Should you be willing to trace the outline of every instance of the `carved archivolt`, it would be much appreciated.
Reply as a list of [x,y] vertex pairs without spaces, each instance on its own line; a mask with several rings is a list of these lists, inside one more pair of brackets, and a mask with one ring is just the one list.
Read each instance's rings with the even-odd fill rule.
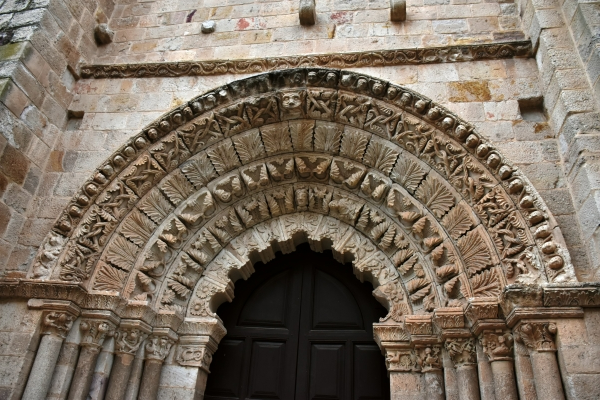
[[84,185],[65,210],[41,247],[28,277],[35,279],[80,282],[91,292],[118,295],[135,301],[147,301],[158,311],[186,316],[213,316],[218,304],[233,297],[233,281],[250,276],[255,262],[272,260],[276,251],[292,252],[299,243],[308,242],[315,251],[330,249],[339,261],[352,262],[357,277],[373,282],[375,294],[389,309],[388,319],[399,321],[403,314],[427,313],[439,307],[462,305],[470,297],[497,297],[507,283],[575,282],[573,269],[559,229],[544,203],[527,179],[469,124],[420,95],[390,83],[359,74],[327,69],[295,69],[260,75],[223,86],[194,99],[159,119],[121,147]]

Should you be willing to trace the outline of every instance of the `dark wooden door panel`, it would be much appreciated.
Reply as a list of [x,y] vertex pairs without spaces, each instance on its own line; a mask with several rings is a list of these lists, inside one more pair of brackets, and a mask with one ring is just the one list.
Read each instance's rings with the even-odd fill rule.
[[229,339],[224,338],[219,345],[219,350],[213,357],[210,368],[211,372],[210,379],[211,384],[205,393],[208,395],[223,398],[231,398],[236,399],[240,397],[241,381],[244,350],[244,340]]
[[293,284],[293,275],[291,269],[278,274],[255,290],[255,291],[247,300],[240,314],[238,326],[272,327],[277,328],[289,328],[286,324],[286,318],[288,307],[288,294]]
[[345,361],[345,348],[344,344],[312,344],[311,349],[309,396],[310,400],[325,399],[345,399],[344,393],[345,391],[345,375],[344,371]]
[[382,357],[380,348],[375,344],[355,344],[354,349],[353,375],[354,393],[353,400],[382,400],[387,398],[385,393],[389,391],[389,381],[387,378],[387,371],[384,364],[380,361]]
[[373,339],[372,324],[387,312],[371,295],[372,287],[357,280],[352,273],[352,267],[335,262],[330,254],[312,253],[307,246],[301,246],[295,253],[278,257],[267,265],[255,264],[256,273],[246,281],[237,281],[234,302],[221,305],[218,312],[228,332],[214,356],[205,394],[205,400],[281,399],[286,400],[389,400],[389,381],[383,357]]
[[250,367],[250,373],[247,398],[256,399],[286,399],[284,383],[289,373],[286,369],[294,367],[285,364],[286,357],[285,356],[286,344],[281,342],[255,341],[253,344]]
[[314,279],[312,313],[312,329],[343,330],[363,330],[363,317],[360,308],[351,292],[344,285],[344,284],[332,276],[320,270],[315,270]]

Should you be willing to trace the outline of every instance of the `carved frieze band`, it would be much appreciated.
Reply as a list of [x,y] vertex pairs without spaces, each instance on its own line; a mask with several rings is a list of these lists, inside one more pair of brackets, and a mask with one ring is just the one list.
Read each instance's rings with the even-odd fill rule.
[[514,42],[438,47],[340,53],[246,59],[233,60],[191,61],[160,63],[119,64],[111,65],[84,65],[81,69],[81,77],[99,79],[116,78],[173,77],[186,76],[201,76],[227,74],[243,74],[263,72],[292,68],[303,67],[353,68],[387,66],[444,63],[511,58],[516,57],[530,57],[532,53],[531,41],[514,41]]

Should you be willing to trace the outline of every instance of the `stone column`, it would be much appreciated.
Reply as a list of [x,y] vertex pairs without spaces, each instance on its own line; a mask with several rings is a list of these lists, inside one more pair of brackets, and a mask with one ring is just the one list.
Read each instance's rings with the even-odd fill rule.
[[494,390],[496,399],[519,400],[514,370],[513,355],[513,338],[510,333],[503,331],[496,332],[484,331],[480,339],[485,354],[489,360],[491,365],[494,383]]
[[138,395],[141,380],[143,371],[144,359],[144,346],[140,346],[140,347],[136,354],[132,364],[131,371],[127,385],[124,400],[136,400]]
[[47,395],[46,400],[66,400],[78,359],[79,353],[80,334],[79,325],[80,320],[76,320],[73,327],[67,337],[62,346],[52,379],[52,383]]
[[[73,306],[73,310],[65,311],[45,311],[42,317],[42,338],[39,346],[36,355],[22,399],[31,400],[45,400],[52,381],[52,377],[56,366],[63,342],[72,326],[74,320],[79,313]],[[67,301],[64,308],[69,308],[70,303]]]
[[459,398],[462,400],[480,400],[480,396],[478,378],[477,367],[476,346],[473,338],[461,337],[457,338],[447,338],[445,342],[445,346],[449,356],[452,361],[455,368],[457,377]]
[[115,334],[115,355],[105,400],[121,400],[125,399],[126,392],[132,370],[134,366],[135,356],[141,344],[151,329],[149,325],[141,321],[129,320],[122,320],[119,328]]
[[143,373],[140,386],[138,400],[153,400],[157,399],[157,395],[160,379],[163,364],[177,338],[173,331],[168,328],[155,328],[152,335],[146,340],[145,347],[145,359]]
[[539,399],[544,399],[563,400],[565,397],[556,355],[556,347],[554,341],[554,336],[557,332],[557,328],[555,324],[550,322],[526,321],[522,321],[514,330],[516,338],[527,347],[530,356],[533,373],[536,392]]
[[177,347],[175,363],[163,366],[163,373],[160,384],[159,393],[159,398],[172,398],[193,400],[199,394],[203,395],[212,357],[217,348],[217,343],[210,336],[200,335],[195,336],[181,336]]
[[443,362],[442,357],[442,349],[440,345],[427,345],[423,346],[417,346],[415,350],[417,356],[417,360],[424,378],[425,386],[426,399],[431,400],[445,400],[444,380],[442,366]]
[[69,392],[68,400],[86,400],[89,393],[93,375],[98,357],[107,336],[112,336],[118,319],[115,318],[111,312],[98,311],[85,315],[80,324],[80,330],[82,333],[81,348],[77,365]]
[[537,400],[537,395],[536,393],[533,372],[529,355],[527,348],[522,343],[515,342],[514,360],[516,377],[517,379],[517,384],[520,400]]
[[111,372],[114,358],[114,342],[113,338],[108,338],[104,343],[101,351],[97,359],[96,364],[92,378],[89,392],[86,400],[102,400],[104,399],[108,383],[109,376]]
[[[394,321],[390,321],[390,323],[373,324],[375,341],[377,342],[385,357],[386,367],[389,373],[390,379],[390,390],[392,399],[411,398],[422,398],[423,394],[419,392],[424,385],[422,376],[419,372],[419,366],[416,353],[412,347],[408,330],[403,327],[401,323]],[[431,322],[429,317],[428,328],[431,328]]]

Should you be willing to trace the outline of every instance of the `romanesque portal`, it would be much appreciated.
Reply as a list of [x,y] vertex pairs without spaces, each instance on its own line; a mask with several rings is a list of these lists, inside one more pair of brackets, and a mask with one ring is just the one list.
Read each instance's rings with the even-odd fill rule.
[[[202,398],[213,355],[226,332],[216,312],[221,303],[232,300],[235,281],[249,278],[257,261],[268,262],[306,242],[315,253],[330,250],[337,261],[352,264],[357,279],[373,283],[373,294],[389,313],[372,327],[375,339],[385,356],[393,398],[479,399],[482,388],[493,391],[498,399],[564,398],[555,340],[561,322],[583,317],[582,306],[596,304],[595,289],[578,284],[558,225],[529,180],[467,122],[417,93],[376,78],[334,69],[298,68],[257,75],[204,93],[160,118],[131,139],[97,169],[66,208],[40,248],[27,279],[1,285],[10,296],[29,298],[30,311],[40,313],[42,338],[27,379],[24,398],[44,399],[49,389],[71,399],[86,399],[90,390],[106,394],[106,399]],[[114,351],[102,345],[113,340]]]

